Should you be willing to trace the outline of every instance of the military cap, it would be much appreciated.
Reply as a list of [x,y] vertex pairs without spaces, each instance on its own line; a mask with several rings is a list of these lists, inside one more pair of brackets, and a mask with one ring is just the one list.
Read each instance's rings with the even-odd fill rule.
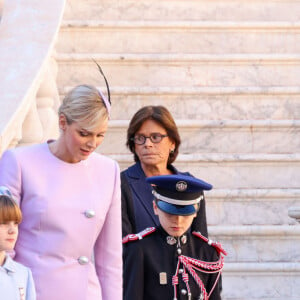
[[175,175],[169,175],[155,176],[146,178],[146,181],[151,184],[153,188],[152,192],[156,200],[158,208],[167,213],[177,215],[190,215],[196,212],[195,204],[197,204],[202,200],[203,196],[203,190],[212,190],[212,185],[204,181],[191,176],[177,174]]

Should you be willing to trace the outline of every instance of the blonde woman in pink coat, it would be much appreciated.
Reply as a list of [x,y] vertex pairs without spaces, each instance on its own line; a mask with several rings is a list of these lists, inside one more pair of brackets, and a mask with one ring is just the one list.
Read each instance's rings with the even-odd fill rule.
[[59,110],[59,119],[60,135],[58,139],[46,143],[9,150],[4,153],[0,162],[0,185],[8,187],[19,203],[23,214],[23,220],[19,229],[19,238],[15,248],[16,252],[15,260],[31,268],[36,286],[38,300],[122,300],[122,257],[120,191],[119,168],[117,163],[109,158],[94,152],[103,140],[108,125],[110,102],[93,86],[81,85],[70,91],[65,98]]

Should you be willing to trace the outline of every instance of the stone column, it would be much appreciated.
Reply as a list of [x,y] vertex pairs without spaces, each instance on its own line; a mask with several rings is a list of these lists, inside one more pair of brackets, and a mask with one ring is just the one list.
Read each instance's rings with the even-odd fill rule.
[[37,105],[36,101],[31,101],[31,105],[29,110],[26,116],[22,126],[22,138],[18,146],[21,146],[33,144],[41,142],[43,137],[43,130],[39,115],[37,109]]
[[22,126],[22,139],[20,142],[19,146],[43,142],[49,139],[53,139],[57,138],[59,133],[58,124],[57,110],[59,106],[59,95],[56,83],[57,66],[56,61],[51,57],[47,63],[42,76],[41,83],[36,94],[35,99],[33,99],[28,113]]
[[56,82],[57,68],[57,64],[55,60],[51,58],[48,63],[44,76],[43,80],[37,93],[36,101],[37,105],[37,109],[43,130],[43,135],[42,140],[45,141],[49,139],[57,139],[59,131],[58,124],[58,117],[57,112],[60,102],[59,98],[59,94]]

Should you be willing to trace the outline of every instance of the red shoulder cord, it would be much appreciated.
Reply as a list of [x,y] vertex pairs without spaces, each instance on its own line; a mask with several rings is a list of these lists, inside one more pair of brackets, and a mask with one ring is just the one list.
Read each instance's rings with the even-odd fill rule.
[[125,244],[128,242],[133,241],[140,240],[144,237],[154,232],[157,229],[154,227],[149,227],[140,232],[136,234],[129,234],[122,239],[122,243]]
[[202,235],[200,232],[192,232],[192,234],[200,238],[206,242],[210,245],[214,247],[217,251],[220,256],[220,253],[223,253],[226,257],[227,253],[224,249],[223,249],[221,244],[217,242],[215,242]]
[[[222,248],[221,244],[212,241],[203,236],[198,232],[193,232],[192,234],[200,238],[216,249],[218,253],[219,257],[219,261],[209,262],[203,261],[192,258],[182,255],[179,256],[175,275],[172,278],[172,284],[174,288],[174,300],[177,300],[177,291],[176,286],[178,283],[178,277],[180,264],[184,265],[183,266],[182,279],[185,282],[188,292],[189,299],[191,299],[190,289],[188,283],[188,272],[192,276],[195,281],[199,287],[201,292],[199,299],[208,300],[214,289],[218,281],[222,271],[224,264],[224,259],[223,255],[227,255],[226,251]],[[211,290],[208,294],[202,281],[198,275],[195,270],[205,273],[218,273],[216,280]]]

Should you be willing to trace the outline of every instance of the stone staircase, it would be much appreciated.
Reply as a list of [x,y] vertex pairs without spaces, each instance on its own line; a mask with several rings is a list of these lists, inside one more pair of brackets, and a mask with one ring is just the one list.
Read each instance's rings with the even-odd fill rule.
[[99,151],[118,160],[122,169],[132,164],[132,156],[125,147],[126,130],[130,119],[136,110],[145,105],[162,104],[169,108],[175,118],[183,140],[176,166],[181,170],[187,170],[214,185],[214,190],[206,194],[209,232],[212,237],[222,242],[229,253],[223,275],[223,299],[300,299],[300,226],[288,216],[288,208],[294,205],[300,205],[300,53],[300,1],[238,0],[189,0],[163,0],[121,1],[95,0],[78,1],[68,0],[66,6],[64,19],[57,43],[58,84],[61,97],[73,86],[83,82],[94,84],[105,90],[104,84],[91,58],[95,58],[101,65],[111,85],[113,108],[109,131]]

